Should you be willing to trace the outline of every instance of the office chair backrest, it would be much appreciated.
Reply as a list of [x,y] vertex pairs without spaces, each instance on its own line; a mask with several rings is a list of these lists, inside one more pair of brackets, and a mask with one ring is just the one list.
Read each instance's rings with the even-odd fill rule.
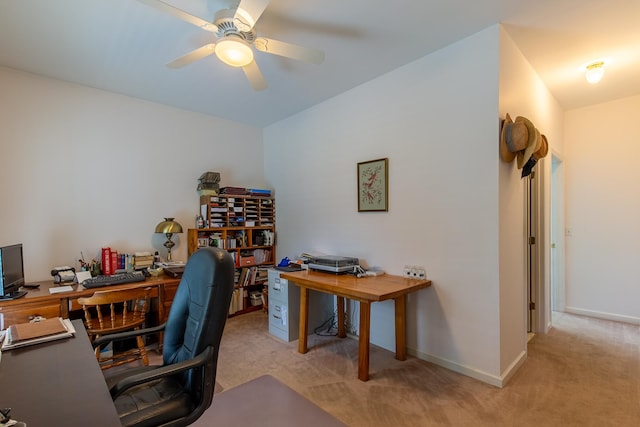
[[[234,286],[234,274],[235,268],[233,259],[227,251],[217,248],[209,247],[198,249],[189,259],[171,306],[165,330],[163,353],[163,364],[168,365],[193,358],[209,346],[214,347],[214,357],[213,366],[215,378],[219,346],[227,317]],[[190,374],[182,377],[188,388],[201,386],[191,382],[198,377],[191,371]]]

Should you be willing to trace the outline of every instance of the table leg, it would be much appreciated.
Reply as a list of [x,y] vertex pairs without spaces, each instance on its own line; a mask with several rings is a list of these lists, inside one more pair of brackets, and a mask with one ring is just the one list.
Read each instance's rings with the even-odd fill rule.
[[394,298],[395,304],[395,326],[396,348],[396,359],[402,361],[406,360],[406,296],[405,295]]
[[358,376],[358,378],[363,381],[368,381],[369,377],[369,367],[370,333],[370,303],[366,302],[360,301],[360,313],[359,336]]
[[345,298],[337,295],[337,307],[338,337],[342,338],[346,338],[345,317]]
[[309,296],[309,289],[305,287],[300,287],[300,308],[299,331],[299,342],[298,351],[303,354],[307,352],[308,321],[308,310],[309,304],[308,300]]

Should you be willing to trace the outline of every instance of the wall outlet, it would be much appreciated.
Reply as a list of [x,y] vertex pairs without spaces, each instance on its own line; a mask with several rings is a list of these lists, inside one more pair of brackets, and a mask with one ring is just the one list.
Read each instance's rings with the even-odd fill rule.
[[403,271],[404,278],[405,277],[410,278],[411,276],[411,267],[407,265],[405,265]]
[[413,266],[405,265],[403,271],[403,276],[407,278],[418,279],[426,279],[426,271],[425,267],[421,266]]

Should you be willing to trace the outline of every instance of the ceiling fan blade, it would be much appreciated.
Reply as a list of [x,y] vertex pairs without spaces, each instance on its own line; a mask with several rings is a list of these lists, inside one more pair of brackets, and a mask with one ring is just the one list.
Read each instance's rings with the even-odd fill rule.
[[257,91],[263,90],[267,88],[267,83],[254,59],[252,62],[242,68],[253,89]]
[[270,0],[241,0],[233,19],[237,28],[243,31],[250,31],[258,20],[266,8]]
[[198,60],[215,53],[215,44],[211,43],[201,47],[183,56],[178,58],[171,62],[167,64],[168,67],[173,68],[179,68],[190,64]]
[[307,48],[292,44],[267,38],[260,37],[255,40],[254,44],[256,48],[261,51],[294,59],[316,64],[320,64],[324,61],[325,55],[323,51],[311,48]]
[[160,0],[137,0],[140,2],[172,15],[184,21],[210,32],[217,32],[218,30],[217,25],[190,14],[182,10]]

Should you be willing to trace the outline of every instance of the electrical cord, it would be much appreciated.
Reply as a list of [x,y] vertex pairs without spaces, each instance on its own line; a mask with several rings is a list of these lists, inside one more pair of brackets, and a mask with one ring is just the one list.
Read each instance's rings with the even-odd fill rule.
[[317,327],[314,330],[315,335],[320,336],[337,336],[338,332],[337,323],[336,318],[337,320],[337,314],[335,310],[330,317]]

